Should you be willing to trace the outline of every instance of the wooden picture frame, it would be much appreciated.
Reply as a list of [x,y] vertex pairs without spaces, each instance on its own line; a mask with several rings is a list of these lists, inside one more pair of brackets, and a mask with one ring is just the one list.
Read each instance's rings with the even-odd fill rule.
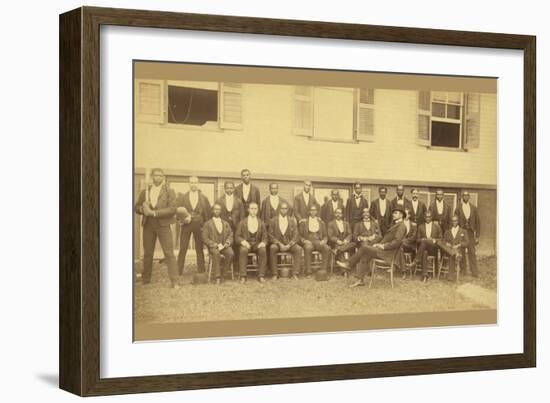
[[[535,36],[320,22],[149,11],[83,7],[60,15],[60,304],[60,388],[84,396],[290,383],[441,373],[532,367],[536,364],[536,144],[535,136],[536,108],[536,43]],[[180,29],[235,33],[264,34],[324,38],[523,50],[524,54],[524,246],[524,322],[523,326],[524,344],[523,353],[496,355],[282,368],[118,378],[101,378],[100,373],[99,256],[100,234],[100,174],[99,119],[100,29],[101,25]]]

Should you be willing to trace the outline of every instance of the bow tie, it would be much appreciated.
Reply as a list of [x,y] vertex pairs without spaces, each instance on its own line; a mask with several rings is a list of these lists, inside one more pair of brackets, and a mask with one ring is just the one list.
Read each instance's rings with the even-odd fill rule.
[[360,199],[361,196],[357,196],[356,194],[355,199]]

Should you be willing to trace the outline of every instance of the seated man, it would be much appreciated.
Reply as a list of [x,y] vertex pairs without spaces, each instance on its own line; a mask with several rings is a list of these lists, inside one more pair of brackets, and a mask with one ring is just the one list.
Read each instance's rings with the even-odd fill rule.
[[427,271],[428,255],[436,256],[439,248],[437,243],[443,236],[441,228],[437,223],[432,221],[432,213],[427,209],[424,214],[424,222],[418,226],[417,237],[418,252],[416,258],[416,264],[422,264],[422,280],[424,283],[428,280]]
[[378,242],[382,239],[380,228],[375,220],[371,220],[369,209],[365,208],[362,213],[362,221],[356,224],[353,230],[353,238],[356,243],[360,246],[364,246],[371,245]]
[[[222,207],[219,203],[215,203],[213,207],[213,217],[205,223],[202,229],[202,240],[207,245],[212,261],[212,270],[216,279],[216,284],[220,284],[224,274],[231,263],[234,255],[232,247],[233,243],[233,233],[229,224],[221,218]],[[223,254],[224,260],[223,268],[220,268],[220,261]]]
[[468,245],[469,241],[467,232],[457,224],[460,222],[458,216],[454,215],[451,219],[451,228],[446,231],[442,239],[438,243],[441,249],[448,255],[450,260],[449,271],[449,277],[451,278],[456,274],[456,270],[460,270],[460,262],[464,255],[464,250]]
[[393,225],[388,230],[380,242],[372,245],[362,245],[356,253],[350,258],[348,262],[336,262],[341,267],[348,270],[355,267],[362,257],[366,256],[366,266],[360,266],[356,275],[358,279],[349,287],[364,286],[365,267],[370,267],[371,259],[382,259],[390,264],[395,254],[400,248],[407,231],[403,219],[406,213],[400,206],[396,206],[392,210]]
[[309,213],[309,217],[304,221],[299,224],[299,237],[304,250],[305,275],[312,273],[311,272],[311,264],[313,252],[316,251],[320,252],[322,258],[321,267],[322,270],[326,270],[328,262],[328,255],[330,251],[330,247],[328,245],[328,238],[325,223],[317,216],[318,212],[316,205],[311,205]]
[[350,253],[355,249],[355,244],[352,240],[353,235],[349,223],[343,220],[343,209],[337,208],[335,211],[335,219],[329,222],[327,231],[328,235],[329,244],[335,254],[335,259],[337,259],[344,255],[346,252]]
[[277,216],[272,219],[268,228],[269,240],[271,244],[269,248],[270,263],[273,279],[276,280],[278,276],[277,269],[277,252],[287,252],[291,254],[293,258],[293,265],[292,278],[298,279],[297,275],[300,271],[301,263],[302,249],[298,244],[298,230],[296,220],[288,215],[289,209],[288,203],[282,202],[279,207],[279,212]]
[[265,276],[267,261],[267,253],[266,248],[268,237],[266,226],[257,216],[258,212],[258,204],[252,201],[249,205],[248,217],[241,220],[238,225],[235,236],[235,242],[239,249],[239,275],[241,283],[245,283],[247,275],[247,269],[246,269],[248,254],[252,252],[257,254],[259,263],[259,269],[258,278],[261,283],[265,282]]

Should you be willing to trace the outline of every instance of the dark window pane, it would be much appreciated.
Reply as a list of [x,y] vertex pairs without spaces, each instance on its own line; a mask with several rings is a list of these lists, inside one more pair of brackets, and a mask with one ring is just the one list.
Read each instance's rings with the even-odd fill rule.
[[436,102],[432,103],[432,116],[437,117],[445,118],[445,112],[446,114],[445,106],[447,105],[440,103],[434,103]]
[[460,109],[461,107],[457,105],[453,105],[449,104],[448,106],[447,104],[447,118],[452,119],[460,119]]
[[451,147],[458,148],[460,144],[460,124],[432,121],[432,134],[431,145],[441,147]]
[[168,122],[172,123],[203,126],[208,121],[218,121],[218,91],[194,88],[173,86],[168,86]]

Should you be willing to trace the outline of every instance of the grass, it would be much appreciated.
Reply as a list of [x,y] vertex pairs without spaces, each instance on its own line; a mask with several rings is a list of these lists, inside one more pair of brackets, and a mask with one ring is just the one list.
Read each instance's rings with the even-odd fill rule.
[[[144,286],[138,279],[135,286],[135,323],[158,323],[207,321],[239,319],[278,318],[367,314],[445,311],[486,309],[488,306],[475,301],[458,292],[456,283],[446,280],[431,280],[425,284],[418,280],[401,280],[398,272],[395,278],[395,288],[391,289],[387,275],[380,273],[375,279],[373,288],[359,287],[352,289],[347,287],[351,280],[335,275],[328,281],[318,282],[311,278],[296,280],[287,279],[269,280],[263,285],[251,277],[244,286],[235,281],[228,280],[218,286],[213,284],[201,285],[190,284],[195,268],[190,264],[180,279],[181,289],[169,289],[169,281],[165,267],[155,263],[152,283]],[[461,283],[475,284],[494,293],[496,301],[496,257],[479,259],[480,277],[475,279],[463,275]]]

